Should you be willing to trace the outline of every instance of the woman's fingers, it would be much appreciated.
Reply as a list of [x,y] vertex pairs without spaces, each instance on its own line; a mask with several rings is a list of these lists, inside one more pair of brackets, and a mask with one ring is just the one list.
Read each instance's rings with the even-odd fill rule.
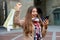
[[17,3],[15,7],[16,12],[17,11],[20,11],[20,9],[22,5],[21,3]]
[[17,3],[16,6],[17,8],[21,8],[22,4],[21,3]]

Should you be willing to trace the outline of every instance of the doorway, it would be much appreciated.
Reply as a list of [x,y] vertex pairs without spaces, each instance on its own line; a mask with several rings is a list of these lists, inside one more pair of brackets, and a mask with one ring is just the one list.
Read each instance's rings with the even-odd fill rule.
[[41,7],[41,2],[43,1],[39,0],[34,0],[34,5],[37,9],[38,14],[41,16],[43,15]]
[[0,26],[2,26],[7,17],[7,2],[2,0],[0,0]]
[[60,8],[58,8],[53,11],[54,19],[54,24],[56,25],[60,25]]
[[39,14],[41,16],[45,17],[46,15],[46,0],[34,0],[34,6],[36,7]]

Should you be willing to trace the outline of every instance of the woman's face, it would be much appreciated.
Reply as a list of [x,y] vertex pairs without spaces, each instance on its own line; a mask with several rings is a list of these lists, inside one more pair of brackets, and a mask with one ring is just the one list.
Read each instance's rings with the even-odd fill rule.
[[36,17],[38,13],[37,14],[37,9],[35,8],[33,8],[32,13],[32,17]]

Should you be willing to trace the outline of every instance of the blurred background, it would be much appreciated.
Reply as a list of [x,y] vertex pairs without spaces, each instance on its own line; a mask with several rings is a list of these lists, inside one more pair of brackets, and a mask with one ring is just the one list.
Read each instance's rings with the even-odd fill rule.
[[39,14],[45,17],[45,16],[49,16],[49,25],[60,25],[60,0],[0,0],[0,26],[2,26],[6,19],[9,14],[9,13],[12,8],[14,8],[14,7],[17,2],[21,2],[23,6],[22,7],[22,11],[24,12],[20,12],[24,15],[22,15],[21,18],[25,16],[26,11],[29,6],[33,5],[37,7],[38,11]]

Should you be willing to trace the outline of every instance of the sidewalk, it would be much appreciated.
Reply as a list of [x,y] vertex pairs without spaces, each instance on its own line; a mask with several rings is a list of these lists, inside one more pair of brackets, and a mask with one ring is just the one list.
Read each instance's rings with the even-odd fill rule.
[[[20,38],[24,38],[22,37],[23,33],[22,35],[22,29],[15,29],[13,30],[12,30],[9,32],[6,31],[0,32],[0,40],[23,40]],[[60,40],[60,26],[48,26],[48,31],[46,37],[45,36],[44,40]]]
[[60,32],[60,26],[58,26],[50,25],[52,26],[48,26],[48,31],[55,32]]

